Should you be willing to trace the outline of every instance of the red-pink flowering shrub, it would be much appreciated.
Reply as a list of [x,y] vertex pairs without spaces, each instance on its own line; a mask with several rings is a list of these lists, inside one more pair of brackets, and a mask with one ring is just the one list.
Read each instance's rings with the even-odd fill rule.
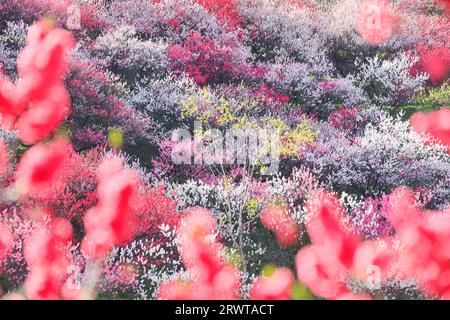
[[390,206],[391,195],[383,195],[378,197],[368,197],[359,205],[349,210],[349,215],[352,220],[353,228],[359,237],[367,239],[367,238],[371,239],[388,236],[393,233],[393,226],[389,223],[388,218],[391,205]]
[[[398,189],[391,195],[389,220],[395,228],[400,245],[396,247],[392,238],[388,237],[383,238],[384,246],[377,244],[378,240],[362,241],[353,235],[351,229],[348,224],[342,222],[347,220],[337,199],[323,192],[313,195],[308,204],[311,215],[306,226],[313,245],[301,249],[296,258],[298,278],[309,287],[313,293],[321,297],[337,299],[362,298],[370,298],[366,295],[360,295],[354,296],[346,285],[348,278],[353,277],[367,280],[371,275],[369,270],[376,270],[379,284],[393,277],[415,279],[423,291],[430,297],[448,298],[449,290],[448,283],[444,281],[449,267],[445,260],[448,253],[445,245],[447,241],[449,220],[448,210],[432,212],[418,208],[414,197],[408,189]],[[323,200],[322,205],[317,199]]]
[[424,44],[419,44],[416,49],[417,53],[419,56],[419,61],[415,64],[411,70],[413,74],[418,74],[422,72],[429,74],[429,78],[432,84],[437,84],[441,83],[447,79],[449,74],[450,68],[450,48],[446,45],[436,44],[431,46]]
[[119,82],[118,76],[103,69],[102,63],[95,59],[91,60],[74,57],[71,64],[71,72],[68,77],[67,82],[73,105],[73,112],[65,123],[73,134],[72,141],[76,150],[80,151],[105,145],[108,130],[112,128],[118,128],[127,138],[124,142],[125,148],[134,146],[138,143],[152,147],[148,145],[155,142],[155,136],[153,132],[146,129],[155,125],[153,118],[128,103],[125,97],[128,93],[124,88],[123,84]]
[[360,126],[356,118],[356,112],[359,110],[355,108],[351,109],[350,108],[341,106],[338,111],[330,113],[328,118],[328,122],[335,127],[339,127],[343,129],[348,130],[352,132],[356,131]]
[[188,74],[193,78],[195,82],[202,85],[214,83],[228,83],[240,79],[247,64],[245,57],[241,57],[239,50],[235,42],[231,41],[220,43],[199,33],[192,32],[189,38],[179,45],[170,46],[168,56],[171,61],[172,68],[178,72],[184,72]]

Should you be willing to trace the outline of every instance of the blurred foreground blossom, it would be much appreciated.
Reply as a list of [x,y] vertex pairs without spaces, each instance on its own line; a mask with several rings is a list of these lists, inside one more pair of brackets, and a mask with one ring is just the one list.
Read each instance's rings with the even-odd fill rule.
[[436,112],[428,113],[416,113],[411,119],[411,123],[413,127],[417,132],[429,134],[433,137],[437,139],[445,145],[450,146],[450,109],[442,109]]
[[290,299],[291,295],[291,291],[293,287],[295,278],[291,270],[287,268],[280,268],[273,271],[271,275],[264,276],[258,279],[253,283],[251,291],[251,299],[256,300],[286,300]]
[[286,206],[280,205],[270,205],[261,211],[261,221],[264,226],[268,229],[274,232],[278,241],[281,246],[287,247],[292,245],[298,240],[299,232],[299,225],[288,211]]
[[22,141],[28,144],[33,144],[51,135],[69,114],[71,109],[69,95],[63,83],[63,77],[66,73],[68,68],[67,57],[74,44],[72,36],[66,31],[52,28],[50,21],[43,21],[32,26],[29,31],[26,42],[26,46],[19,56],[17,62],[17,67],[20,77],[16,84],[11,83],[5,76],[0,77],[0,110],[1,120],[4,127],[17,130]]
[[56,181],[61,179],[64,175],[63,173],[64,164],[71,150],[71,145],[67,140],[60,138],[48,144],[39,144],[34,146],[25,153],[18,166],[17,173],[17,180],[16,184],[20,194],[43,192],[51,188]]
[[363,2],[356,20],[356,28],[358,32],[368,43],[376,45],[381,44],[389,38],[395,31],[399,24],[399,19],[394,12],[389,6],[388,2],[384,0],[370,0]]
[[178,238],[179,248],[184,263],[189,272],[190,280],[171,280],[163,284],[159,290],[159,298],[164,299],[236,299],[239,297],[240,279],[239,271],[225,262],[222,252],[224,248],[215,240],[215,234],[217,226],[216,221],[209,210],[200,208],[193,208],[184,218],[181,223],[178,232]]
[[86,231],[86,236],[82,244],[84,250],[96,258],[100,259],[105,257],[114,245],[119,245],[132,238],[133,234],[133,215],[131,205],[136,199],[138,177],[135,171],[124,169],[121,161],[115,158],[107,159],[100,167],[98,175],[99,182],[98,189],[98,205],[87,212],[84,219],[84,223]]

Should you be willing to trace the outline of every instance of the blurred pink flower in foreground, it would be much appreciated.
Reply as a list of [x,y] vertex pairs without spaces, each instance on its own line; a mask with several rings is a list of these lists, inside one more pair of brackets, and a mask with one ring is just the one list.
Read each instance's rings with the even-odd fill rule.
[[355,22],[356,28],[357,31],[364,40],[371,44],[378,45],[389,39],[399,24],[399,19],[393,10],[385,0],[368,0],[362,4],[358,15]]
[[0,179],[2,175],[4,175],[8,167],[8,163],[9,159],[8,154],[8,150],[6,145],[3,139],[0,138]]
[[215,240],[216,225],[216,221],[210,210],[199,208],[192,208],[187,214],[182,221],[179,228],[177,237],[180,253],[185,266],[189,272],[190,280],[174,280],[168,281],[161,285],[158,295],[159,299],[221,299],[236,299],[239,297],[240,281],[239,271],[225,262],[223,255],[223,247]]
[[98,177],[99,181],[98,189],[98,202],[97,206],[89,210],[84,217],[84,224],[86,231],[86,236],[82,243],[82,249],[97,259],[105,258],[110,249],[115,245],[121,245],[126,241],[131,239],[133,235],[134,216],[132,210],[132,204],[137,194],[138,177],[136,172],[124,168],[122,163],[118,158],[106,159],[99,169]]
[[24,284],[27,297],[31,299],[63,299],[76,298],[77,294],[77,290],[74,291],[67,282],[69,266],[71,265],[71,261],[67,246],[72,239],[73,233],[72,227],[70,223],[63,219],[56,219],[50,222],[48,226],[43,226],[37,229],[26,242],[25,247],[25,256],[30,269],[29,274]]
[[0,272],[1,270],[1,264],[11,249],[13,245],[13,237],[10,226],[5,225],[0,225]]
[[280,268],[275,270],[272,274],[268,276],[264,276],[255,280],[252,286],[250,299],[254,300],[286,300],[290,299],[292,287],[293,287],[295,279],[290,269],[286,268]]
[[417,113],[413,115],[411,119],[411,123],[416,132],[422,133],[426,133],[441,141],[444,144],[450,147],[450,109],[442,109],[437,111],[429,113]]
[[33,144],[53,134],[62,121],[69,115],[71,108],[69,95],[63,83],[63,77],[67,72],[67,56],[74,45],[74,40],[69,32],[59,29],[53,29],[50,21],[43,21],[30,27],[26,42],[26,46],[19,56],[17,62],[17,67],[20,78],[15,85],[7,78],[0,76],[0,114],[2,118],[2,124],[5,128],[17,130],[22,141],[27,144]]
[[293,245],[298,239],[299,231],[299,226],[295,220],[292,216],[288,211],[286,206],[281,205],[270,205],[261,211],[261,221],[264,226],[269,230],[274,232],[278,241],[281,246],[286,247]]
[[64,164],[71,149],[71,145],[67,140],[60,138],[48,144],[39,144],[34,146],[25,153],[19,163],[16,176],[17,180],[16,184],[21,194],[32,193],[37,193],[45,191],[52,187],[53,184],[64,176],[62,171]]

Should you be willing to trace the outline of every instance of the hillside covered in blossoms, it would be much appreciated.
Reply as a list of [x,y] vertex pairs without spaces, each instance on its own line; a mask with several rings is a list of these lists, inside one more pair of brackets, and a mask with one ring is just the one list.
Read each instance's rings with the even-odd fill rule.
[[187,300],[450,299],[450,1],[444,0],[0,0],[0,299],[147,299]]

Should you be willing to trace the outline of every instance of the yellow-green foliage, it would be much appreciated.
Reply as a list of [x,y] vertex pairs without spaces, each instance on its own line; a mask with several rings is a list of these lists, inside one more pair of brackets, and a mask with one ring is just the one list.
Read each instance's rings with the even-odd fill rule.
[[205,124],[214,124],[219,127],[227,127],[239,121],[240,117],[255,110],[258,106],[257,101],[251,100],[244,100],[228,99],[217,95],[208,90],[208,88],[202,88],[204,89],[193,92],[189,98],[181,101],[182,106],[181,113],[182,117],[186,119],[192,118],[202,122]]
[[303,151],[309,146],[313,144],[317,134],[313,129],[309,121],[305,119],[300,119],[295,126],[288,125],[281,119],[270,116],[254,117],[260,107],[258,101],[249,99],[241,100],[231,99],[216,95],[206,88],[197,91],[193,91],[190,97],[185,100],[181,101],[182,107],[181,113],[184,118],[200,121],[207,129],[195,133],[203,136],[207,135],[209,129],[213,128],[222,129],[241,130],[264,129],[277,134],[280,139],[280,157],[287,158],[295,159],[302,155]]

